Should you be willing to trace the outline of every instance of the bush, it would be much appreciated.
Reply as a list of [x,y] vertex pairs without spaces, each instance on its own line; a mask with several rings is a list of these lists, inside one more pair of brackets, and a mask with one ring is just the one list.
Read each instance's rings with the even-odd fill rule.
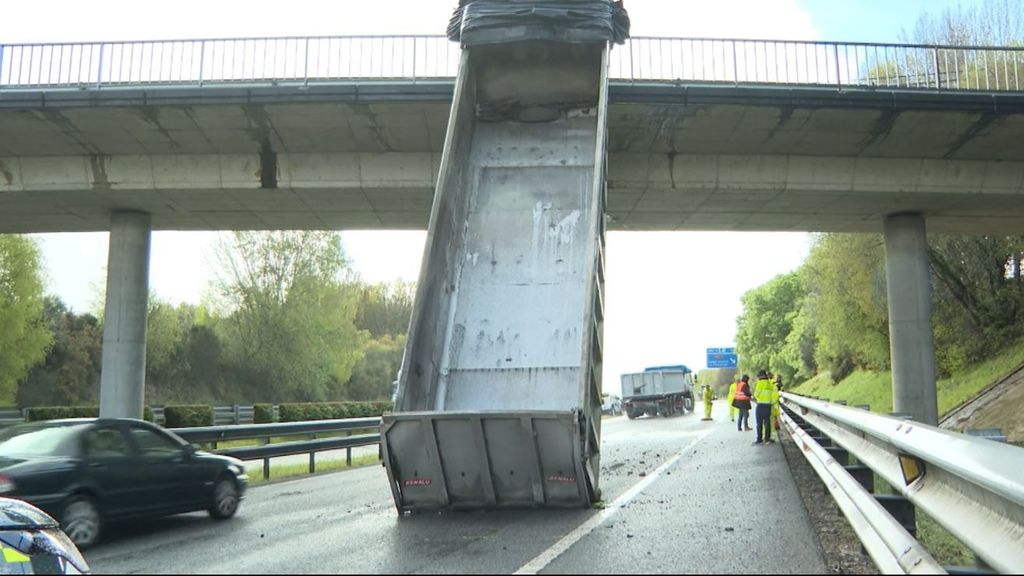
[[169,428],[183,428],[188,427],[211,426],[214,424],[214,418],[213,407],[209,405],[166,405],[164,409],[165,426]]
[[[99,416],[99,406],[75,406],[71,407],[63,406],[56,407],[32,407],[27,409],[26,417],[26,421],[30,422],[50,420],[70,418],[95,418]],[[149,406],[144,406],[143,415],[143,419],[149,422],[154,422],[153,412]]]
[[324,403],[291,403],[279,405],[279,418],[281,422],[313,421],[318,420],[353,418],[378,417],[392,409],[392,402],[326,402]]
[[274,423],[273,404],[256,404],[253,406],[254,410],[254,423]]
[[63,406],[55,407],[34,407],[26,409],[26,421],[31,422],[70,418],[93,418],[98,417],[99,410],[98,406],[75,406],[71,407]]

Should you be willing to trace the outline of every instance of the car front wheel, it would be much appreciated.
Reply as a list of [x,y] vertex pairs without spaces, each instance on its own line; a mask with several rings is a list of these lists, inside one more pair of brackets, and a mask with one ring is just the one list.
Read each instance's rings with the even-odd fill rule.
[[87,496],[75,496],[65,507],[61,521],[61,525],[64,532],[78,547],[83,549],[91,547],[99,541],[102,525],[102,518],[98,507],[93,499]]
[[209,510],[210,515],[214,518],[220,520],[232,518],[236,514],[240,501],[239,490],[234,479],[226,476],[220,478],[216,483],[214,487],[214,495],[213,504]]

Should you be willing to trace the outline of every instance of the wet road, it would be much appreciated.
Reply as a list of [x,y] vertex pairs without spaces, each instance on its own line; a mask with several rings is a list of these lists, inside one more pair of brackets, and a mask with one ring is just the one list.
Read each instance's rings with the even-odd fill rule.
[[105,542],[85,554],[96,573],[514,573],[627,573],[670,572],[713,573],[820,573],[826,569],[779,445],[751,446],[751,433],[737,433],[719,402],[715,422],[702,422],[693,414],[667,419],[605,419],[602,434],[602,473],[604,509],[487,511],[397,518],[383,467],[373,466],[260,486],[251,490],[236,519],[217,523],[203,514],[184,515],[114,528]]

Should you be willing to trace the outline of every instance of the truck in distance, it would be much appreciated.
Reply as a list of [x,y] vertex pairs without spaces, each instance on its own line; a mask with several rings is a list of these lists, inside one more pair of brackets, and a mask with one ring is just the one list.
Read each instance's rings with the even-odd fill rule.
[[653,416],[670,416],[694,411],[694,383],[693,372],[685,365],[650,367],[639,373],[621,374],[621,395],[624,411],[630,420],[644,415]]

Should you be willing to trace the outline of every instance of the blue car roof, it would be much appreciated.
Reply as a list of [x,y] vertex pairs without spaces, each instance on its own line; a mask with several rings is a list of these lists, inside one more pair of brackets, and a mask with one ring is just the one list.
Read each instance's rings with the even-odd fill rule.
[[668,366],[661,366],[651,367],[645,368],[644,372],[665,371],[681,371],[685,373],[688,373],[692,371],[686,366],[684,365],[672,365]]

